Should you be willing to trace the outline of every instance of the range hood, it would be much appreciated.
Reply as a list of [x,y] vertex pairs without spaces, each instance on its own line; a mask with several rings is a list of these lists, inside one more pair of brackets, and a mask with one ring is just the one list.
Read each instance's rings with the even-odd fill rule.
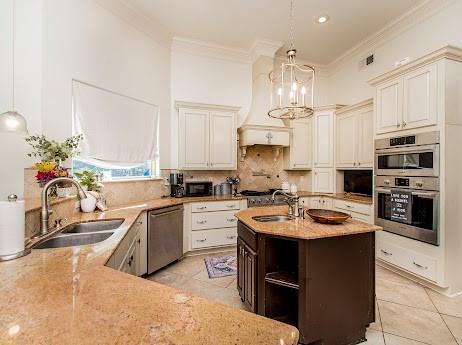
[[282,45],[272,42],[262,41],[258,41],[254,44],[253,51],[254,61],[252,69],[252,77],[253,81],[252,88],[252,104],[248,115],[242,125],[238,130],[239,136],[239,144],[241,151],[241,159],[245,158],[247,147],[255,145],[268,145],[275,147],[276,159],[279,154],[281,148],[289,146],[290,129],[285,126],[282,120],[269,117],[267,114],[270,106],[271,84],[268,75],[274,68],[274,54]]

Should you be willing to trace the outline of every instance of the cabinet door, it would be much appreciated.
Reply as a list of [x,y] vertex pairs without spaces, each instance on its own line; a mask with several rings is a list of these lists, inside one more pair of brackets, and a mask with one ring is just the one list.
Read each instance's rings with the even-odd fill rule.
[[432,125],[436,125],[437,121],[437,67],[435,63],[421,68],[404,76],[403,86],[404,90],[403,99],[403,117],[402,128],[408,129]]
[[257,276],[256,272],[257,266],[257,256],[255,252],[249,247],[246,245],[244,246],[245,268],[245,298],[244,302],[251,312],[257,312],[256,303],[256,294]]
[[378,134],[400,130],[402,119],[402,92],[403,84],[401,78],[397,78],[376,87],[376,93],[375,103],[376,111],[376,130]]
[[237,276],[237,289],[242,301],[244,302],[245,298],[244,288],[245,274],[245,261],[244,244],[242,240],[238,237],[237,242],[237,271],[238,269]]
[[312,119],[307,120],[302,120],[294,121],[293,124],[291,142],[290,151],[291,149],[290,166],[291,169],[311,169],[312,163]]
[[333,136],[334,132],[333,121],[333,112],[324,112],[315,114],[314,132],[315,146],[315,167],[333,167]]
[[180,109],[179,134],[179,169],[207,169],[209,166],[209,111],[187,109]]
[[361,168],[373,168],[374,153],[373,130],[373,110],[368,110],[357,114],[357,122],[358,140],[356,141],[357,151],[357,166]]
[[327,193],[333,193],[334,182],[333,180],[334,174],[334,170],[329,168],[319,168],[314,170],[313,185],[314,192]]
[[357,117],[355,113],[352,113],[343,115],[337,117],[337,126],[336,139],[337,143],[336,148],[336,158],[337,156],[336,165],[339,168],[349,168],[356,167],[357,157],[358,134]]
[[210,115],[210,169],[224,169],[235,170],[237,167],[237,132],[235,122],[235,113],[211,112]]

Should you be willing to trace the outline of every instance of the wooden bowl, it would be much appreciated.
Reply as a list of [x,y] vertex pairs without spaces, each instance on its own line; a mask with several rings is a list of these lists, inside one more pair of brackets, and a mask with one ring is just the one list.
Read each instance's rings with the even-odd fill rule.
[[331,210],[321,209],[309,209],[305,212],[316,222],[317,222],[325,224],[340,224],[347,220],[351,216],[347,214],[342,212],[340,212]]

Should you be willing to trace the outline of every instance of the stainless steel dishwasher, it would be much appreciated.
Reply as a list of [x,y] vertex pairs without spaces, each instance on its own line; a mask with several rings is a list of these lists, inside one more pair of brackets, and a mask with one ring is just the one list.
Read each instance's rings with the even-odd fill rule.
[[148,274],[150,274],[182,257],[183,253],[183,205],[179,206],[168,207],[157,210],[150,211],[148,215]]

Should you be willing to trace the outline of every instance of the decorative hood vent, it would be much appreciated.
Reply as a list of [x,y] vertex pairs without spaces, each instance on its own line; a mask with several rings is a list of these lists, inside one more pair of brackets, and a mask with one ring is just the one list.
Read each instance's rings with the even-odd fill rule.
[[269,117],[267,114],[270,108],[271,84],[268,74],[274,69],[274,54],[281,46],[281,44],[264,41],[256,41],[253,47],[253,51],[254,61],[252,71],[253,84],[252,85],[252,104],[248,115],[242,126],[238,129],[239,137],[239,145],[241,148],[241,158],[245,159],[246,150],[248,146],[259,145],[267,145],[274,146],[277,154],[281,147],[289,146],[289,128],[287,128],[282,120]]

